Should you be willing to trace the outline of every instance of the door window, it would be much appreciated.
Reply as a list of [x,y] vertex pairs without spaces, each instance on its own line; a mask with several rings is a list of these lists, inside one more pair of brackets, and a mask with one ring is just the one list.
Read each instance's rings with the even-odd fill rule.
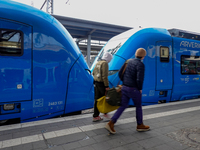
[[163,62],[169,62],[169,48],[167,47],[162,47],[161,45],[160,50],[160,61]]
[[0,29],[0,55],[4,55],[8,56],[12,55],[13,56],[21,56],[23,53],[23,43],[22,45],[23,37],[23,33],[20,31],[14,30]]

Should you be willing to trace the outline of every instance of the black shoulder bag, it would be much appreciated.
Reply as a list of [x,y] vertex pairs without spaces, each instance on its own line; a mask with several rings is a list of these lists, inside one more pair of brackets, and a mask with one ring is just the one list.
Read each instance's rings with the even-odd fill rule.
[[[121,102],[121,91],[122,85],[119,85],[120,81],[120,79],[117,86],[117,87],[110,88],[106,93],[106,101],[109,105],[116,106],[120,106]],[[120,77],[121,81],[123,79],[123,75],[126,69],[128,63],[128,59],[125,63],[122,74],[121,75],[121,79]]]

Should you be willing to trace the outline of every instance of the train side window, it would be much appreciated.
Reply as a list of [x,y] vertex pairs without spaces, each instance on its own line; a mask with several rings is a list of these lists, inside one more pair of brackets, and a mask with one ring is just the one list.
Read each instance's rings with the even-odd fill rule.
[[181,74],[200,74],[200,57],[198,56],[194,56],[182,55],[181,58]]
[[163,62],[169,62],[169,49],[170,48],[161,46],[160,49],[160,61]]
[[0,55],[9,56],[21,56],[23,53],[23,33],[21,31],[13,30],[4,29],[0,29]]

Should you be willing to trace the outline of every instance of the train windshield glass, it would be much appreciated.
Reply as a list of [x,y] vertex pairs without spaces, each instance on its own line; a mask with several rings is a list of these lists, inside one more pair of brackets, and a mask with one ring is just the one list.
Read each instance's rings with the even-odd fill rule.
[[100,55],[99,56],[98,60],[100,60],[105,52],[108,52],[112,54],[113,55],[119,50],[122,45],[126,42],[129,37],[133,35],[136,31],[135,29],[131,29],[131,30],[125,32],[119,35],[114,37],[110,40],[108,42],[101,51]]
[[115,54],[124,43],[127,39],[120,39],[122,40],[111,41],[110,40],[101,52],[99,56],[99,59],[101,59],[104,53],[107,52],[111,53],[112,55]]
[[8,30],[0,30],[0,55],[21,55],[22,53],[22,33],[18,31]]

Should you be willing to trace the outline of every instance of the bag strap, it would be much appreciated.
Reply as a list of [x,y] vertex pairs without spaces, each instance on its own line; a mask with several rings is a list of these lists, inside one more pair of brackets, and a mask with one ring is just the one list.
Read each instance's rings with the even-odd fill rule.
[[[129,59],[125,62],[125,64],[124,68],[121,75],[121,77],[122,77],[126,69]],[[120,78],[117,85],[118,86],[120,82]]]

